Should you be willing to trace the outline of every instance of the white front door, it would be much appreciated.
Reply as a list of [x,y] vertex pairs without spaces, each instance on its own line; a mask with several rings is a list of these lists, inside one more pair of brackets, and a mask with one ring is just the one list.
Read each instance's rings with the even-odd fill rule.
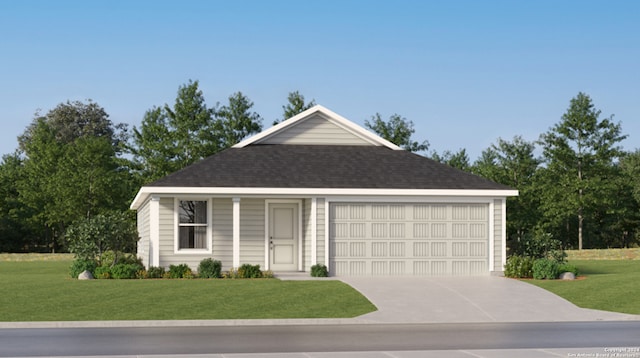
[[297,259],[298,255],[298,205],[286,203],[271,203],[269,206],[269,251],[270,269],[274,271],[297,271],[298,267]]

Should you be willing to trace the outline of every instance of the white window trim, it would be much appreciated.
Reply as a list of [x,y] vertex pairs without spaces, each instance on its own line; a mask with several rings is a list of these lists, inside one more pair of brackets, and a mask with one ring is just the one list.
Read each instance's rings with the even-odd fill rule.
[[[213,244],[212,235],[213,209],[212,200],[208,198],[184,197],[176,198],[174,200],[174,254],[184,255],[185,254],[212,254],[212,248]],[[207,201],[207,230],[206,234],[207,238],[207,249],[179,249],[179,230],[180,226],[179,219],[179,201]],[[192,225],[196,227],[200,225]],[[191,226],[190,224],[185,226]]]

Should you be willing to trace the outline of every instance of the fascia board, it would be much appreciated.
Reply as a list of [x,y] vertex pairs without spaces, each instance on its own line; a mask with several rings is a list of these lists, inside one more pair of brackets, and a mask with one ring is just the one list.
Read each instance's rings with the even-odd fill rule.
[[131,204],[131,209],[137,209],[146,199],[150,195],[221,195],[254,196],[272,197],[281,195],[318,196],[390,196],[407,197],[411,196],[426,197],[505,197],[518,196],[517,190],[443,189],[369,189],[335,188],[285,188],[207,187],[142,187]]

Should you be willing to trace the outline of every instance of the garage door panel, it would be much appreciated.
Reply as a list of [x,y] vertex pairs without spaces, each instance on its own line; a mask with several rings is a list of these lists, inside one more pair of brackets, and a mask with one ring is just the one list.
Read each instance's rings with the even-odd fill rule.
[[488,204],[440,204],[332,203],[330,209],[331,244],[330,270],[333,275],[414,275],[424,276],[447,275],[488,275]]

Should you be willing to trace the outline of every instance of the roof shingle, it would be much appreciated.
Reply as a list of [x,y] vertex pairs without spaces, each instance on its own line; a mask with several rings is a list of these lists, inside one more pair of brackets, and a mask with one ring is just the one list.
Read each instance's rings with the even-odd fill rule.
[[242,148],[231,148],[204,159],[148,185],[150,187],[232,187],[295,188],[355,188],[378,189],[434,189],[511,190],[511,188],[406,151],[377,146],[294,145],[250,145]]

